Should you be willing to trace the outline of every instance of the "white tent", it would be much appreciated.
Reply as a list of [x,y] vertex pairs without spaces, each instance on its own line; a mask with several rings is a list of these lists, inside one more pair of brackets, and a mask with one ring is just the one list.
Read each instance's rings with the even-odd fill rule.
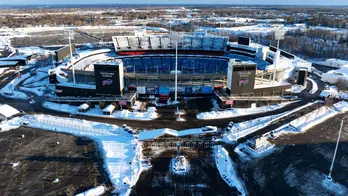
[[20,113],[18,110],[6,104],[2,105],[0,105],[0,114],[7,118],[11,117]]

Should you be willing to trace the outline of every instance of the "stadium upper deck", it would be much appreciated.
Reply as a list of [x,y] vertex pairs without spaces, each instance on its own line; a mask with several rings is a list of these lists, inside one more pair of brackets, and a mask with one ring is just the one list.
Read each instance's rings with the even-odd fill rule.
[[[178,43],[178,49],[181,51],[185,51],[216,52],[224,52],[222,53],[216,53],[222,55],[223,55],[226,50],[228,39],[228,37],[212,36],[181,35],[157,35],[153,36],[116,36],[112,37],[112,38],[116,52],[120,55],[129,55],[151,53],[157,53],[154,51],[159,51],[159,53],[168,53],[168,51],[174,51],[175,49],[176,43]],[[139,53],[134,53],[135,50]]]

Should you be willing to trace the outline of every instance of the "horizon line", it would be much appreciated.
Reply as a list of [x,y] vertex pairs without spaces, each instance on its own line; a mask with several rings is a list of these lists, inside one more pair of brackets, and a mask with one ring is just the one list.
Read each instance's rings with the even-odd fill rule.
[[51,6],[60,5],[60,6],[65,5],[145,5],[143,6],[156,5],[174,6],[187,5],[193,6],[200,5],[217,5],[215,6],[224,5],[233,5],[250,6],[254,5],[261,6],[348,6],[348,2],[347,4],[259,4],[251,3],[253,4],[244,3],[246,4],[232,3],[223,3],[219,4],[213,3],[180,3],[176,4],[170,3],[61,3],[63,4],[57,3],[49,3],[47,4],[33,3],[3,4],[0,3],[0,6],[26,6],[28,5],[33,6],[37,5],[38,6],[43,6],[43,5],[47,6]]

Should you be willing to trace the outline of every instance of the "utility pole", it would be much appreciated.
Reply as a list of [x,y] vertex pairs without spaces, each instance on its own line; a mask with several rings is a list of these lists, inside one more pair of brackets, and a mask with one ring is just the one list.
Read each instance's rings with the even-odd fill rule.
[[342,130],[343,126],[343,123],[344,119],[341,119],[341,124],[338,136],[338,139],[337,140],[335,149],[334,154],[331,165],[330,166],[329,175],[328,173],[327,180],[333,181],[332,180],[332,176],[331,176],[334,165],[335,160],[338,148],[338,146]]

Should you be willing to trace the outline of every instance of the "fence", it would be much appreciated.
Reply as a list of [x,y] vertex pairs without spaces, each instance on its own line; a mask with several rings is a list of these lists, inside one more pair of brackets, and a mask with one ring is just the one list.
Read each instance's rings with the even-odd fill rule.
[[237,140],[239,138],[243,137],[256,131],[268,125],[276,120],[277,120],[283,117],[284,113],[283,113],[281,114],[280,114],[264,117],[248,121],[245,122],[249,122],[245,125],[247,126],[240,126],[244,124],[245,123],[238,123],[234,125],[229,133],[233,139]]
[[[204,142],[200,141],[191,141],[187,142],[181,142],[181,147],[184,148],[212,148],[215,144],[215,142],[211,141]],[[143,143],[143,147],[164,148],[162,147],[169,148],[177,148],[177,142],[173,142],[169,141],[167,142],[145,142]]]
[[49,129],[52,130],[70,133],[74,132],[79,131],[82,133],[87,134],[85,133],[108,135],[121,135],[126,136],[129,134],[120,128],[110,125],[105,124],[105,126],[104,127],[106,128],[97,128],[104,124],[100,123],[89,122],[87,121],[76,119],[70,119],[50,116],[48,115],[41,115],[39,116],[34,116],[27,119],[31,122],[29,126],[40,127],[44,127]]

